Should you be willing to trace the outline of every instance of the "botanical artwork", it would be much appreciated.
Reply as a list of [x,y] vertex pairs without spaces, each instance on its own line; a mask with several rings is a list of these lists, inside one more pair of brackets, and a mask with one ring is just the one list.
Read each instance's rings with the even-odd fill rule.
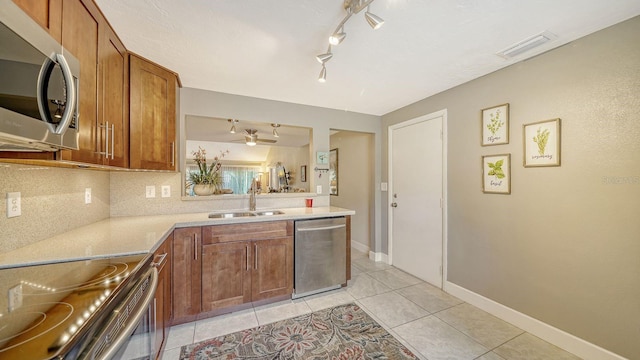
[[307,167],[306,165],[302,165],[301,167],[300,174],[300,181],[303,182],[307,182]]
[[510,154],[502,154],[498,155],[482,156],[483,176],[483,193],[509,194],[511,193],[510,184]]
[[523,125],[524,151],[523,165],[526,167],[547,166],[560,166],[560,118]]
[[481,142],[482,146],[505,144],[509,144],[509,103],[500,105],[491,108],[483,109],[481,113],[482,121],[482,140]]

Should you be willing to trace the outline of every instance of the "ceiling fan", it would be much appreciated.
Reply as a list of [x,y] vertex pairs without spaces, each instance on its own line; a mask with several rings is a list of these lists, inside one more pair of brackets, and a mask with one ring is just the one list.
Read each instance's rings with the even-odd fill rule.
[[[259,139],[258,136],[257,131],[259,130],[253,129],[245,129],[244,140],[245,144],[249,146],[254,146],[258,143],[276,143],[277,141],[278,140],[266,139]],[[238,142],[242,142],[242,140],[235,140]]]

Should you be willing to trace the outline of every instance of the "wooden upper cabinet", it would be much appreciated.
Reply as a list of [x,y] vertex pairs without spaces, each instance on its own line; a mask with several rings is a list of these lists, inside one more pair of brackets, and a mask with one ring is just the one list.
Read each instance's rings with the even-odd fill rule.
[[62,15],[62,45],[78,59],[80,63],[79,108],[78,128],[79,132],[79,150],[61,150],[60,155],[61,159],[95,164],[99,162],[97,143],[99,130],[97,120],[98,116],[98,83],[97,79],[98,69],[98,63],[99,25],[101,21],[101,15],[96,5],[91,0],[64,0]]
[[100,29],[99,54],[99,63],[98,92],[99,96],[98,121],[99,130],[98,135],[98,142],[99,156],[103,164],[107,165],[127,168],[129,164],[129,129],[128,92],[129,58],[125,47],[110,26],[105,23]]
[[164,68],[131,53],[130,60],[130,167],[137,169],[162,170],[176,170],[176,102],[178,79],[176,74]]
[[13,0],[22,10],[30,16],[52,36],[56,40],[61,43],[62,41],[62,0]]

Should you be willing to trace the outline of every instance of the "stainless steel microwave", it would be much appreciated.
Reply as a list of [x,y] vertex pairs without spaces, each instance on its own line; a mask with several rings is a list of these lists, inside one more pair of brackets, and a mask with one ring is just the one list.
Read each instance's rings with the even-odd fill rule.
[[80,67],[79,62],[42,28],[16,5],[10,0],[0,0],[0,151],[56,151],[60,149],[78,149],[78,91]]

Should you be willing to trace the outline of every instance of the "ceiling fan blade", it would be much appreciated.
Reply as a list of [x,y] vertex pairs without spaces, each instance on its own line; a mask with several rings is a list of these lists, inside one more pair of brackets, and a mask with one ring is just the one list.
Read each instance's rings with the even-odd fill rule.
[[262,139],[258,138],[257,137],[256,142],[269,143],[276,143],[277,141],[278,140],[266,139]]

